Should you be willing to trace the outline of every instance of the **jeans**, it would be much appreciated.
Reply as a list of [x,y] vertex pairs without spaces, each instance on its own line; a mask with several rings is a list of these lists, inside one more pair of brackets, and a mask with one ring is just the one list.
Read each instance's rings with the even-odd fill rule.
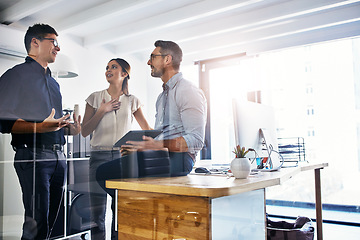
[[57,151],[42,149],[23,148],[16,151],[14,162],[14,166],[21,186],[24,209],[25,209],[25,217],[23,227],[22,239],[41,239],[41,240],[49,238],[53,227],[57,218],[63,196],[63,189],[65,181],[66,165],[66,159],[64,153],[61,151]]
[[192,157],[187,153],[177,152],[169,152],[170,160],[170,172],[171,176],[185,176],[187,175],[191,172],[194,165],[194,161]]

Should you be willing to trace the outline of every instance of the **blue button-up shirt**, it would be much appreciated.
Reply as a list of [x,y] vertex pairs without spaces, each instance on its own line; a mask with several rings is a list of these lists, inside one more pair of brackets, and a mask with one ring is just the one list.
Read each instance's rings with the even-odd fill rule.
[[195,154],[200,150],[201,150],[204,144],[207,109],[206,99],[202,91],[191,83],[190,81],[184,79],[181,73],[176,73],[167,83],[163,85],[163,92],[158,97],[156,104],[156,114],[155,129],[164,131],[157,139],[173,139],[179,137],[183,137],[187,144],[190,153]]
[[[14,122],[18,119],[21,119],[32,122],[41,122],[50,115],[52,107],[56,112],[54,117],[58,118],[62,117],[62,98],[59,85],[51,75],[49,68],[46,71],[40,64],[30,57],[27,57],[24,63],[20,64],[5,72],[0,79],[0,130],[4,133],[10,133]],[[65,130],[61,129],[55,132],[41,133],[36,134],[36,144],[50,145],[51,144],[65,144],[64,131]],[[12,145],[16,146],[22,144],[34,145],[34,138],[33,134],[12,134]]]

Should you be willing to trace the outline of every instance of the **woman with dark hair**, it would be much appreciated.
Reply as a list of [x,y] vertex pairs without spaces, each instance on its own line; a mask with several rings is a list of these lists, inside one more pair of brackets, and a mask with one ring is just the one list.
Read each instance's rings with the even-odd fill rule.
[[[97,225],[91,228],[91,239],[105,239],[105,223],[106,201],[107,196],[105,191],[99,185],[96,180],[96,169],[104,163],[121,158],[120,149],[112,147],[116,142],[131,129],[131,125],[134,117],[143,130],[147,130],[151,129],[142,112],[139,99],[134,96],[129,94],[128,85],[128,81],[130,78],[130,65],[123,59],[117,58],[109,61],[107,65],[105,75],[109,85],[107,89],[92,93],[86,100],[86,105],[81,134],[85,137],[92,133],[92,137],[90,143],[91,147],[89,180],[90,188],[91,220]],[[113,212],[112,231],[112,238],[117,239],[114,226],[114,218],[115,204],[113,198],[112,207]]]

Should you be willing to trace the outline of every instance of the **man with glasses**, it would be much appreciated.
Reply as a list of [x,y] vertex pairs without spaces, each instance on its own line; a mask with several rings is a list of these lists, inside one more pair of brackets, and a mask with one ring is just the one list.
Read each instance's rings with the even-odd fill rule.
[[36,24],[28,28],[24,40],[25,45],[28,55],[23,63],[15,66],[4,73],[0,79],[0,129],[2,133],[12,133],[12,139],[11,144],[15,152],[14,166],[20,183],[25,211],[25,217],[23,227],[22,239],[47,239],[51,236],[51,232],[57,217],[63,194],[63,190],[66,174],[66,161],[63,146],[65,142],[64,133],[75,135],[80,132],[80,117],[70,124],[67,116],[62,115],[62,98],[58,84],[52,76],[48,64],[55,62],[57,54],[60,50],[57,40],[58,33],[51,26],[44,24]]
[[195,160],[196,155],[202,148],[204,144],[205,130],[207,107],[205,96],[201,90],[185,79],[180,71],[180,64],[182,60],[182,50],[177,44],[171,41],[165,41],[159,40],[154,43],[155,47],[147,63],[151,68],[151,77],[161,78],[163,85],[163,91],[158,97],[156,104],[156,114],[155,129],[164,131],[157,140],[150,137],[145,137],[143,142],[128,141],[129,145],[124,146],[124,149],[161,149],[164,147],[168,149],[170,157],[171,176],[177,176],[186,175],[192,170]]

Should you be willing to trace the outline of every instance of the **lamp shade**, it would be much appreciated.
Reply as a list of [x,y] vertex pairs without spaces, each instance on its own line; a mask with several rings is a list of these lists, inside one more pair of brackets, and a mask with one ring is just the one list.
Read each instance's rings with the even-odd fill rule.
[[56,58],[55,62],[50,66],[51,71],[55,78],[71,78],[76,77],[78,76],[78,72],[77,68],[75,64],[70,57],[67,56],[59,53]]

